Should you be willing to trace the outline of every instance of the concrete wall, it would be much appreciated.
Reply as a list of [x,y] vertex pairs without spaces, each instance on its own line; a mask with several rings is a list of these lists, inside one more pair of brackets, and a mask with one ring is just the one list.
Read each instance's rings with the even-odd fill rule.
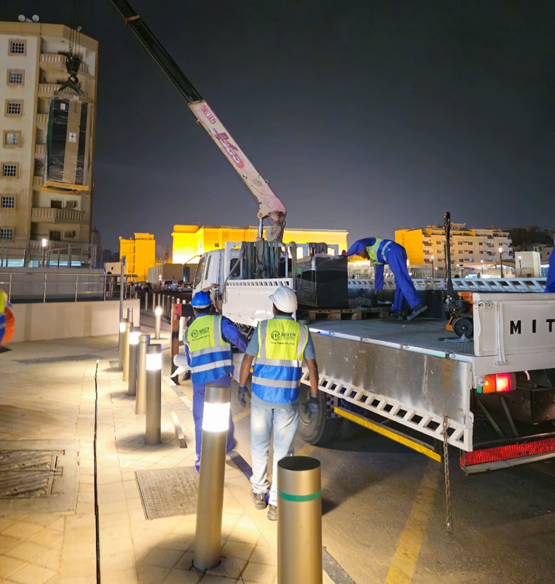
[[[14,304],[12,310],[16,320],[14,336],[10,344],[18,342],[59,339],[117,334],[119,330],[119,301],[71,302]],[[140,300],[124,300],[124,315],[127,308],[134,308],[134,325],[138,326],[140,322]]]

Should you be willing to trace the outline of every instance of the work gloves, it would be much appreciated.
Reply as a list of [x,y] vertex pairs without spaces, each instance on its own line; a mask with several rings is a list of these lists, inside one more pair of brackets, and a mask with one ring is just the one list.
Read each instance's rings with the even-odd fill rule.
[[311,420],[313,418],[317,418],[320,410],[320,403],[319,398],[317,395],[316,397],[311,395],[309,399],[308,407]]
[[247,405],[246,397],[248,396],[250,400],[251,394],[250,389],[245,385],[239,385],[238,388],[238,400],[244,409]]

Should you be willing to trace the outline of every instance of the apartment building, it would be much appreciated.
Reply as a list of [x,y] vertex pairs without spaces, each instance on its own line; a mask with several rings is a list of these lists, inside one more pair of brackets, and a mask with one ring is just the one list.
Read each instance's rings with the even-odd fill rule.
[[[79,38],[73,51],[82,57],[78,75],[80,89],[96,104],[98,42],[84,35],[77,36],[67,26],[29,22],[0,22],[0,108],[0,136],[2,140],[0,147],[0,248],[9,249],[13,258],[17,249],[32,252],[42,247],[59,247],[90,243],[93,199],[92,180],[93,173],[92,154],[88,174],[89,190],[47,192],[41,191],[44,180],[49,107],[52,96],[68,78],[65,64],[72,39]],[[87,147],[94,152],[94,117]],[[96,109],[93,105],[93,117]]]
[[[175,225],[172,235],[173,241],[173,263],[198,264],[201,255],[205,253],[219,248],[223,250],[226,242],[256,241],[258,234],[258,227],[250,227],[207,226],[193,225]],[[295,242],[300,244],[315,242],[325,242],[331,245],[338,244],[339,252],[348,249],[347,241],[348,231],[340,230],[311,230],[286,228],[284,232],[283,243]]]
[[[499,263],[501,252],[503,260],[514,260],[513,252],[509,232],[499,229],[468,229],[465,223],[453,223],[451,229],[451,264],[453,268],[467,264],[481,264],[485,265]],[[423,266],[441,270],[446,268],[445,236],[443,227],[427,226],[426,228],[414,229],[404,229],[395,231],[395,241],[404,246],[407,252],[407,257],[411,266]]]
[[146,233],[134,233],[134,239],[124,239],[120,236],[120,259],[125,256],[127,273],[131,275],[137,276],[137,281],[143,282],[148,280],[148,269],[156,265],[155,254],[155,248],[156,244],[154,235]]

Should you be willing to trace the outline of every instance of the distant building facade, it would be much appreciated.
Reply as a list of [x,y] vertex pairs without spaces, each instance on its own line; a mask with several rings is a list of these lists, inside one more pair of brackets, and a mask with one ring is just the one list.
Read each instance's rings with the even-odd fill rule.
[[[226,242],[256,241],[258,234],[258,227],[236,227],[216,226],[212,227],[195,225],[174,225],[173,240],[173,263],[186,264],[197,264],[202,254],[217,249],[223,249]],[[285,228],[283,242],[287,243],[291,242],[302,243],[325,242],[331,245],[339,245],[339,253],[348,248],[347,243],[348,231],[340,230],[315,230],[289,229]]]
[[146,233],[134,233],[134,239],[127,240],[120,237],[120,260],[124,255],[126,258],[126,273],[136,276],[137,281],[142,282],[148,281],[148,270],[155,265],[155,247],[156,243],[153,235]]
[[[453,223],[451,230],[451,267],[456,268],[465,264],[474,263],[494,264],[499,263],[500,255],[500,249],[504,260],[514,260],[512,242],[508,231],[500,229],[477,229],[467,228],[465,223]],[[421,266],[446,270],[445,236],[443,227],[428,226],[420,229],[403,229],[395,231],[395,241],[405,247],[410,266]]]
[[[77,33],[66,26],[28,22],[0,22],[0,82],[3,86],[0,101],[1,112],[0,121],[0,243],[11,247],[14,256],[17,249],[39,250],[43,239],[47,239],[47,249],[89,244],[91,240],[92,200],[92,179],[88,191],[42,192],[46,152],[46,142],[50,102],[53,95],[68,78],[65,64],[71,40]],[[81,34],[77,51],[82,59],[78,75],[80,89],[96,103],[98,42]],[[87,148],[94,152],[94,118]],[[93,164],[92,156],[89,171],[92,178]]]

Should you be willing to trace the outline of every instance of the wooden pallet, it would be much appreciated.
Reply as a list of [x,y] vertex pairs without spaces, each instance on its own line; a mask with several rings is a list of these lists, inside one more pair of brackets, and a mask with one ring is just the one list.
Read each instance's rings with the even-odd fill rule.
[[370,318],[374,315],[380,318],[382,314],[389,313],[389,307],[385,308],[368,308],[346,309],[309,309],[308,311],[310,323],[319,320],[339,321],[342,320],[361,320]]

